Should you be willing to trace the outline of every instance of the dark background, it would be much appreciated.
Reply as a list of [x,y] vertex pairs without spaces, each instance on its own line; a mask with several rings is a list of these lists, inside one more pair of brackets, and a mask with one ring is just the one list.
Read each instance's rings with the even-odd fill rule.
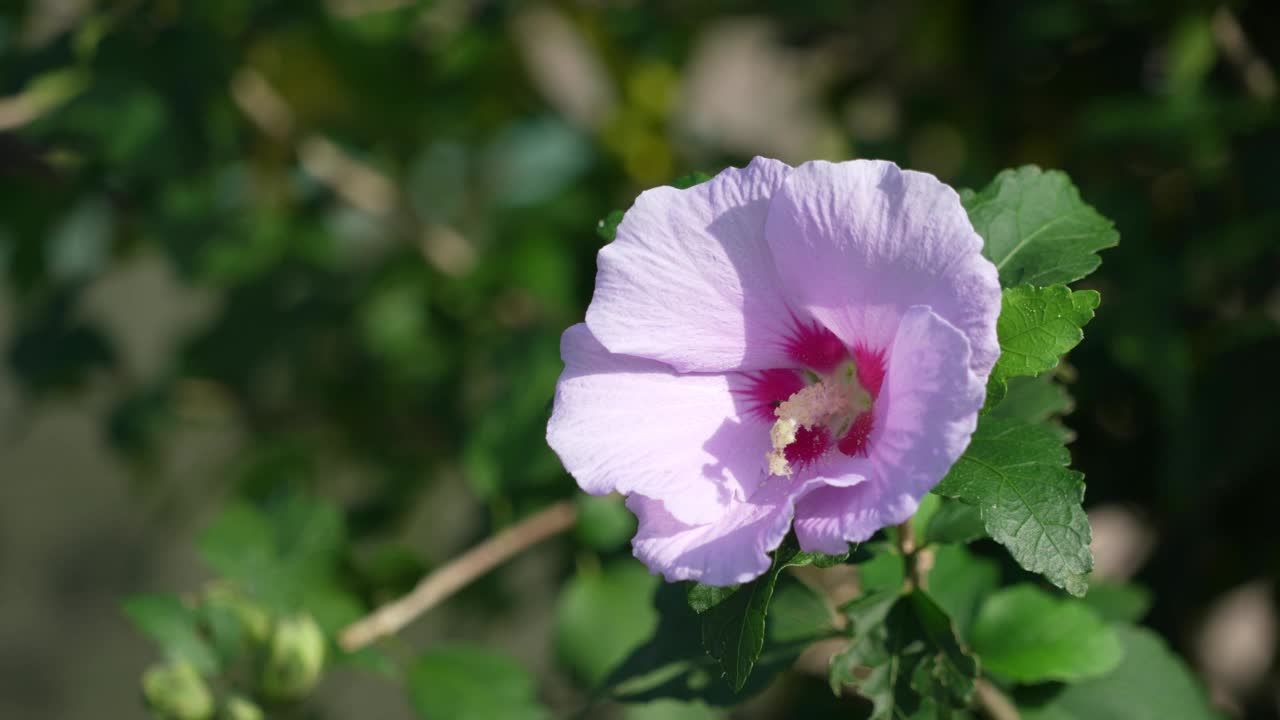
[[[592,2],[44,0],[3,4],[0,14],[0,676],[0,717],[18,718],[141,717],[136,678],[155,653],[119,616],[118,601],[134,591],[192,591],[209,575],[193,550],[198,533],[231,498],[260,503],[298,492],[341,507],[350,537],[345,582],[364,601],[384,600],[502,524],[575,491],[542,439],[563,328],[581,319],[593,285],[596,221],[646,188],[693,170],[713,172],[759,154],[789,160],[885,157],[962,187],[981,187],[1001,168],[1028,163],[1067,170],[1087,201],[1116,221],[1122,240],[1086,284],[1101,291],[1104,304],[1060,376],[1072,383],[1075,464],[1086,473],[1101,574],[1135,578],[1155,594],[1149,622],[1206,678],[1218,703],[1253,718],[1277,717],[1280,694],[1275,660],[1280,369],[1280,4],[1117,0],[1018,2]],[[569,537],[540,547],[422,620],[405,642],[469,641],[507,651],[537,673],[551,707],[570,707],[581,692],[550,629],[565,578],[630,565],[625,548],[599,551]],[[395,687],[342,669],[321,690],[331,717],[408,717]]]

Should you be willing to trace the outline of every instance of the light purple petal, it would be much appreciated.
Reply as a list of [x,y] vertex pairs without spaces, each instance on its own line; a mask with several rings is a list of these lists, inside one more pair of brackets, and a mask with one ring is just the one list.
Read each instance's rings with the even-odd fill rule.
[[849,542],[860,542],[870,537],[883,525],[876,525],[879,516],[871,509],[880,493],[876,483],[871,482],[851,487],[818,487],[797,504],[795,530],[800,547],[807,552],[819,552],[835,555],[847,552]]
[[813,476],[824,485],[836,487],[851,487],[862,484],[870,479],[875,472],[874,464],[869,457],[850,457],[838,452],[832,452],[820,463],[816,465]]
[[972,349],[971,369],[985,379],[999,354],[994,322],[1000,311],[1000,290],[995,266],[981,256],[982,240],[973,229],[956,193],[929,174],[902,170],[890,162],[861,160],[842,163],[809,162],[794,169],[774,195],[765,232],[790,301],[817,319],[849,345],[882,349],[892,342],[903,314],[913,305],[926,305],[965,334]]
[[734,501],[722,516],[713,523],[698,525],[683,523],[671,515],[664,503],[636,494],[627,499],[627,506],[639,519],[638,531],[632,543],[635,555],[655,573],[660,573],[669,581],[692,580],[711,585],[722,586],[745,582],[760,576],[772,564],[768,553],[777,548],[789,530],[794,511],[795,500],[821,483],[817,479],[803,481],[774,477],[748,501]]
[[566,366],[557,386],[554,408],[546,439],[567,470],[588,494],[640,493],[665,503],[670,512],[684,522],[707,522],[723,516],[733,497],[744,498],[766,475],[765,456],[771,447],[766,424],[751,415],[741,397],[733,392],[733,378],[721,375],[678,375],[662,362],[610,353],[593,336],[585,324],[576,324],[565,331],[560,349]]
[[807,495],[797,506],[795,527],[802,549],[829,552],[841,552],[846,542],[864,541],[879,528],[900,523],[913,514],[921,498],[938,483],[964,451],[977,424],[977,414],[985,398],[985,381],[971,370],[969,343],[963,333],[925,306],[907,308],[892,344],[884,389],[876,404],[876,428],[870,442],[871,471],[868,481],[849,488],[826,486]]
[[709,181],[685,190],[662,186],[642,193],[619,226],[615,241],[600,250],[595,291],[585,319],[593,334],[612,352],[660,360],[683,372],[704,372],[737,369],[753,370],[795,365],[787,360],[779,341],[795,327],[784,300],[772,254],[765,239],[765,223],[770,197],[791,169],[778,161],[757,158],[745,169],[729,168]]

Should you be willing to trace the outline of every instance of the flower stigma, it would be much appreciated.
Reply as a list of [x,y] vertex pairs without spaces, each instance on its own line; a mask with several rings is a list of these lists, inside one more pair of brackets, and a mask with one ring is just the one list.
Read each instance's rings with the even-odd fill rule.
[[858,416],[872,408],[872,397],[858,380],[857,367],[853,361],[845,361],[825,377],[807,370],[803,373],[808,384],[780,403],[773,413],[778,417],[770,431],[772,450],[766,454],[769,475],[787,477],[794,471],[786,456],[786,449],[796,442],[798,431],[802,428],[828,427],[835,437],[842,437],[850,430]]

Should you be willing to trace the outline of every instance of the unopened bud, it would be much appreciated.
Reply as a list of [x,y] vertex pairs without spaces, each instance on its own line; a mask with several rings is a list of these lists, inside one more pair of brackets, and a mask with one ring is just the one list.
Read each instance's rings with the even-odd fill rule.
[[279,700],[296,700],[308,694],[318,683],[325,660],[326,642],[322,631],[309,615],[280,618],[272,635],[262,678],[262,689],[267,696]]
[[186,661],[179,661],[164,665],[153,666],[145,671],[142,678],[142,686],[144,697],[154,716],[159,720],[208,720],[214,713],[214,700],[209,687],[194,666]]
[[240,696],[230,696],[223,705],[217,720],[265,720],[265,715],[262,709],[250,700]]

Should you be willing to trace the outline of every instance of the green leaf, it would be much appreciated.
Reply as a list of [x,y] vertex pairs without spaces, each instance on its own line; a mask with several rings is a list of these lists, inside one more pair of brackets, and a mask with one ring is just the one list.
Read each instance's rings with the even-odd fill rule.
[[691,173],[678,177],[670,183],[677,189],[686,189],[705,182],[711,180],[712,176],[702,172],[696,171]]
[[624,211],[620,210],[614,210],[597,222],[596,233],[599,238],[606,242],[612,242],[616,237],[617,228],[624,216]]
[[924,531],[942,504],[946,501],[939,496],[930,493],[921,498],[916,510],[910,521],[916,538],[923,538]]
[[737,705],[769,685],[776,674],[791,667],[800,653],[814,641],[832,634],[830,611],[823,600],[812,590],[791,576],[783,574],[775,585],[764,646],[745,685],[738,692],[719,679],[723,672],[719,662],[704,651],[701,641],[702,618],[689,607],[686,590],[678,584],[660,584],[654,596],[654,606],[658,613],[659,623],[649,640],[634,651],[610,673],[603,685],[617,700],[629,703],[644,703],[663,698],[685,701],[699,701],[716,706]]
[[975,555],[959,545],[945,545],[935,548],[933,565],[928,574],[929,594],[953,621],[960,639],[969,639],[971,627],[982,601],[997,588],[1000,577],[1000,570],[996,561]]
[[615,494],[604,496],[595,496],[579,493],[575,500],[577,515],[576,536],[581,543],[602,551],[611,551],[623,546],[635,533],[637,522],[635,517],[624,505],[621,497]]
[[[658,624],[646,642],[634,650],[611,671],[602,686],[621,699],[642,702],[658,698],[695,699],[699,696],[696,688],[711,685],[723,689],[733,703],[731,692],[721,684],[712,684],[704,669],[714,663],[701,648],[699,618],[689,605],[685,589],[677,584],[660,583],[653,596],[652,605],[658,617]],[[698,677],[682,684],[682,676]]]
[[925,657],[913,676],[912,687],[923,696],[931,698],[939,708],[966,706],[972,698],[978,673],[978,662],[962,648],[956,636],[953,625],[943,610],[926,593],[916,590],[902,600],[912,606],[917,627],[926,643]]
[[1005,396],[1007,380],[1012,377],[1038,375],[1057,366],[1060,357],[1083,339],[1082,328],[1091,320],[1100,301],[1099,293],[1091,290],[1073,292],[1060,285],[1041,288],[1021,286],[1004,290],[997,328],[1001,354],[989,377],[986,407],[994,407]]
[[1073,408],[1073,400],[1063,385],[1055,381],[1055,373],[1044,373],[1035,377],[1013,377],[1008,380],[1006,393],[1003,399],[987,412],[992,416],[1016,419],[1030,423],[1043,424],[1053,429],[1056,435],[1066,444],[1074,439],[1074,433],[1056,418],[1070,413]]
[[777,647],[790,647],[803,646],[835,633],[835,613],[825,597],[792,575],[785,574],[779,578],[769,610],[766,638],[766,645]]
[[830,668],[831,686],[838,692],[844,685],[852,685],[873,704],[872,720],[906,717],[948,717],[952,710],[965,707],[972,697],[977,674],[977,661],[963,650],[945,613],[923,591],[915,590],[904,596],[888,591],[865,595],[842,608],[850,620],[854,638],[847,650],[833,658]]
[[1069,454],[1051,428],[1003,418],[987,417],[980,422],[967,450],[933,492],[977,506],[990,536],[1007,548],[1016,561],[1028,570],[1045,575],[1054,584],[1077,596],[1084,596],[1093,560],[1090,550],[1091,530],[1081,504],[1084,493],[1083,474],[1066,469]]
[[225,606],[205,603],[199,609],[200,620],[207,632],[209,644],[214,650],[220,664],[231,665],[235,663],[246,654],[248,633],[233,609]]
[[328,631],[359,616],[362,608],[358,600],[337,581],[337,569],[346,545],[346,532],[341,513],[332,505],[294,496],[265,510],[243,502],[229,505],[200,536],[198,545],[201,556],[210,567],[274,610],[280,612],[309,610]]
[[798,567],[811,565],[818,568],[830,568],[848,561],[850,557],[851,553],[847,552],[836,555],[829,555],[824,553],[800,551],[796,553],[789,562],[787,566],[794,567]]
[[1105,620],[1112,622],[1137,622],[1145,616],[1152,603],[1151,593],[1147,589],[1135,584],[1114,581],[1091,580],[1089,591],[1083,601]]
[[1122,649],[1116,633],[1083,602],[1055,597],[1033,585],[1023,584],[1003,589],[990,596],[980,609],[971,634],[972,646],[982,659],[986,669],[1020,682],[1039,682],[1049,680],[1073,681],[1105,674],[1115,668],[1121,660]]
[[198,549],[203,560],[210,568],[219,574],[242,583],[251,593],[259,589],[255,586],[264,579],[269,579],[277,563],[274,530],[268,517],[249,503],[239,502],[227,506],[204,531],[198,538]]
[[1115,629],[1123,649],[1123,660],[1115,670],[1103,677],[1059,688],[1038,688],[1021,691],[1015,697],[1023,720],[1213,720],[1223,717],[1211,707],[1199,682],[1157,634],[1145,628],[1117,625]]
[[759,582],[748,583],[745,588],[724,594],[710,604],[703,602],[703,596],[694,597],[691,607],[696,610],[698,606],[707,606],[701,627],[703,645],[709,655],[720,662],[727,682],[736,690],[744,684],[763,646],[767,612],[778,577],[774,575]]
[[1101,262],[1096,252],[1118,244],[1119,236],[1111,222],[1081,200],[1079,193],[1065,174],[1057,171],[1044,171],[1032,165],[1013,170],[1004,170],[981,192],[965,191],[962,200],[975,229],[985,240],[984,254],[996,265],[1002,287],[1013,287],[1024,283],[1038,286],[1073,282],[1093,272]]
[[689,607],[697,613],[701,614],[715,607],[738,591],[741,585],[723,586],[713,586],[696,583],[689,587],[688,596]]
[[[940,498],[937,508],[929,518],[923,532],[923,542],[927,544],[948,543],[967,543],[988,536],[985,527],[977,507],[949,498]],[[927,497],[939,497],[932,494]]]
[[[842,606],[840,611],[848,620],[852,641],[845,651],[832,657],[829,667],[829,681],[833,692],[839,695],[845,685],[860,686],[865,677],[866,685],[862,695],[874,701],[871,696],[872,688],[885,684],[891,687],[895,678],[872,677],[880,670],[889,669],[890,658],[888,646],[889,632],[886,620],[902,595],[898,587],[867,592]],[[865,667],[870,673],[862,672]]]
[[334,577],[318,577],[309,580],[299,589],[297,605],[311,614],[319,625],[326,633],[336,636],[340,630],[361,617],[364,613],[363,605],[357,597]]
[[418,715],[426,720],[542,720],[551,716],[536,700],[536,686],[532,676],[513,660],[484,650],[463,646],[437,646],[423,654],[415,663],[408,675],[408,690],[411,703]]
[[657,622],[656,614],[648,601],[660,579],[649,574],[643,566],[632,561],[618,561],[599,569],[575,574],[560,593],[556,609],[555,630],[557,653],[562,662],[572,670],[576,676],[593,685],[603,680],[609,670],[649,636]]
[[741,690],[745,685],[764,646],[766,621],[775,587],[785,567],[811,564],[819,560],[829,562],[821,554],[800,552],[793,536],[789,535],[774,553],[773,565],[761,577],[737,587],[706,590],[695,587],[690,594],[690,604],[702,619],[701,633],[704,646],[709,655],[720,662],[726,680],[735,691]]
[[223,667],[228,667],[251,654],[255,647],[266,645],[270,636],[272,618],[264,608],[245,597],[235,588],[228,584],[212,584],[207,586],[195,611],[212,647],[216,650]]
[[906,571],[903,557],[896,549],[887,544],[876,543],[865,547],[874,554],[868,559],[857,565],[858,576],[863,592],[870,593],[885,590],[900,591],[905,581]]
[[150,638],[159,645],[166,658],[172,661],[187,661],[203,675],[214,675],[220,670],[218,656],[199,632],[197,613],[176,596],[161,594],[131,596],[123,601],[122,610],[138,630]]

